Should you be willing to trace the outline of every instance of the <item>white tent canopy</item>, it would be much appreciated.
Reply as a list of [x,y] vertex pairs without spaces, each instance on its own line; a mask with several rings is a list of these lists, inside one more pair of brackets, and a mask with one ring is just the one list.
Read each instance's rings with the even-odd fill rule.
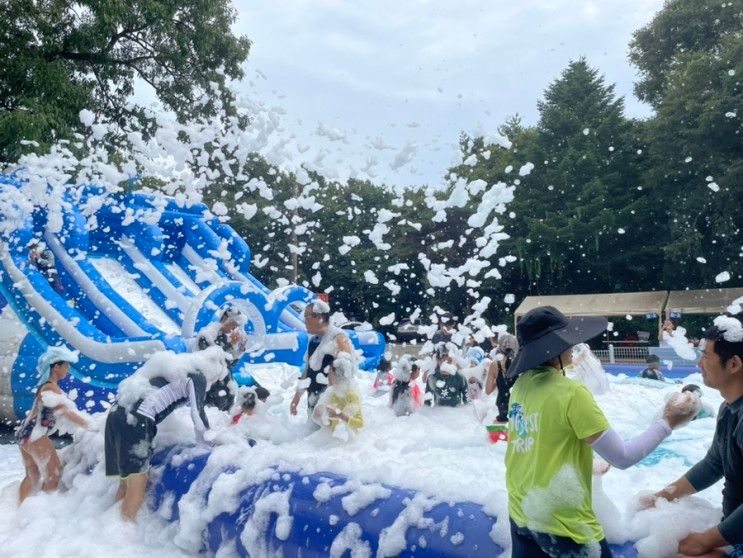
[[571,316],[618,316],[655,314],[660,317],[665,313],[676,312],[682,314],[719,314],[725,312],[727,307],[735,300],[743,296],[743,287],[737,288],[720,288],[680,291],[656,291],[625,293],[609,293],[570,295],[527,296],[517,308],[514,314],[516,321],[527,312],[537,307],[550,305],[555,307],[565,314]]

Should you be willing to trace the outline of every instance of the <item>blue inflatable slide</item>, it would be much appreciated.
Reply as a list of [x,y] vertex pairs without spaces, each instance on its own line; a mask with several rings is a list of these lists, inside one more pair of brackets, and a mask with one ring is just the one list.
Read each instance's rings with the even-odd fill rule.
[[[0,416],[9,422],[24,417],[31,405],[37,380],[34,364],[48,345],[63,343],[80,352],[80,360],[68,378],[65,389],[76,389],[78,406],[92,412],[104,410],[101,403],[110,400],[120,380],[128,376],[156,350],[189,351],[198,332],[217,318],[226,303],[239,307],[247,317],[245,331],[256,350],[246,354],[236,368],[238,384],[251,384],[250,364],[280,363],[301,367],[308,341],[301,309],[316,296],[305,288],[296,285],[270,290],[250,273],[251,252],[247,243],[229,226],[210,216],[205,205],[179,206],[174,199],[138,193],[104,196],[101,188],[93,186],[70,187],[62,200],[61,224],[57,213],[50,217],[44,208],[35,208],[31,216],[0,233]],[[362,369],[374,369],[386,347],[382,335],[373,331],[347,331],[356,348],[363,352]],[[39,239],[53,253],[58,277],[55,286],[28,260],[30,240]],[[0,195],[9,199],[12,189],[24,188],[24,184],[12,177],[0,175]],[[89,227],[90,214],[94,216],[95,227]],[[6,224],[12,216],[2,215]]]

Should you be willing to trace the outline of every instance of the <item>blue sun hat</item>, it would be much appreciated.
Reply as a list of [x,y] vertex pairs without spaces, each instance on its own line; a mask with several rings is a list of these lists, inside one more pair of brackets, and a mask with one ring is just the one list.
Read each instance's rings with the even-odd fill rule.
[[52,365],[59,362],[66,362],[72,364],[78,363],[79,357],[79,351],[72,351],[63,345],[61,346],[50,346],[39,358],[36,369],[39,375],[38,385],[45,383],[49,380]]

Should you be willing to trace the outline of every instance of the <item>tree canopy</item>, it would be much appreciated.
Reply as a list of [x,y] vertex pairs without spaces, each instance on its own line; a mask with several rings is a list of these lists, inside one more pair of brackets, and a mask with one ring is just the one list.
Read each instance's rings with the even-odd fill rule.
[[[228,82],[240,79],[250,41],[231,32],[235,14],[228,0],[151,0],[80,2],[9,0],[0,6],[4,25],[0,30],[0,163],[14,161],[25,151],[42,151],[59,140],[96,136],[80,117],[84,108],[109,123],[104,144],[113,154],[131,138],[158,137],[155,117],[131,101],[138,80],[149,84],[162,105],[177,117],[178,161],[193,167],[187,177],[205,187],[198,194],[252,246],[254,271],[267,285],[293,280],[331,296],[350,316],[390,327],[410,315],[424,319],[437,304],[465,317],[475,310],[494,322],[507,321],[513,305],[525,295],[696,288],[743,285],[743,212],[743,145],[742,137],[743,11],[739,3],[698,0],[671,0],[631,40],[630,59],[640,71],[636,94],[652,105],[655,114],[643,121],[627,118],[613,87],[584,57],[568,63],[537,101],[538,121],[529,126],[517,115],[507,119],[498,131],[502,138],[460,136],[460,163],[447,170],[441,184],[406,189],[355,179],[342,183],[296,166],[292,172],[269,164],[246,138],[245,130],[263,130],[239,111]],[[145,176],[141,184],[158,187],[159,183]],[[159,150],[152,171],[166,154]]]
[[42,149],[57,139],[70,138],[80,129],[79,112],[84,109],[101,114],[121,128],[121,140],[128,131],[151,132],[156,121],[142,107],[132,103],[131,97],[138,80],[148,83],[165,109],[173,111],[180,119],[218,115],[217,106],[229,115],[235,112],[233,95],[225,82],[243,77],[241,64],[247,57],[250,43],[247,38],[235,36],[231,30],[236,14],[229,0],[115,0],[68,2],[64,0],[7,0],[0,5],[0,97],[2,104],[0,115],[0,162],[15,161],[21,153],[38,148],[32,142],[38,143]]

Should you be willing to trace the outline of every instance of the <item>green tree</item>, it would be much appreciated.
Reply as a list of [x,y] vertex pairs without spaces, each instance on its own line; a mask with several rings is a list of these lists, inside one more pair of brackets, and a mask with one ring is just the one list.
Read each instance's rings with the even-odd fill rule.
[[174,112],[182,121],[196,116],[235,115],[234,99],[227,85],[228,79],[240,79],[243,74],[241,66],[249,51],[249,41],[232,33],[231,26],[236,16],[229,0],[113,0],[70,2],[63,0],[7,0],[0,4],[0,69],[0,162],[13,162],[36,142],[43,148],[58,139],[71,138],[80,127],[79,114],[83,108],[101,114],[121,128],[120,141],[127,131],[151,132],[155,124],[142,107],[130,102],[136,81],[141,80],[149,85],[165,108]]
[[715,286],[714,277],[722,271],[730,271],[734,283],[743,284],[740,269],[741,247],[743,243],[743,216],[737,209],[743,196],[743,127],[740,110],[743,105],[743,87],[739,79],[743,72],[743,39],[730,36],[723,39],[715,53],[702,52],[686,53],[681,64],[669,74],[667,87],[658,105],[656,117],[647,124],[647,140],[650,146],[651,165],[645,174],[645,185],[654,190],[655,204],[663,209],[665,226],[659,231],[664,243],[664,274],[667,284],[673,288],[698,288]]
[[623,99],[614,97],[614,85],[607,85],[597,71],[582,59],[570,63],[559,78],[551,84],[538,104],[540,116],[533,139],[524,151],[534,168],[520,180],[511,209],[516,213],[516,227],[512,234],[514,245],[536,292],[590,292],[598,290],[633,287],[639,279],[630,275],[624,264],[642,257],[637,250],[647,232],[636,218],[637,210],[642,206],[644,195],[638,188],[637,142],[634,138],[633,125],[623,116]]
[[743,218],[737,210],[743,193],[743,146],[740,108],[743,104],[743,95],[740,80],[743,70],[743,11],[740,2],[720,3],[709,0],[674,0],[667,3],[647,26],[637,31],[630,46],[630,58],[640,70],[642,78],[636,88],[638,95],[652,104],[657,114],[643,126],[649,156],[643,178],[644,187],[651,193],[653,205],[662,209],[663,215],[659,220],[658,235],[663,246],[664,284],[671,288],[698,288],[712,286],[718,272],[729,271],[733,277],[733,283],[743,284],[739,266],[741,251]]
[[740,2],[720,2],[716,0],[669,0],[648,25],[636,31],[630,44],[630,60],[640,69],[641,79],[635,86],[636,93],[640,99],[649,102],[655,107],[659,106],[671,82],[673,73],[691,53],[705,53],[711,56],[717,55],[719,46],[725,37],[736,37],[740,41],[743,27],[743,8]]

